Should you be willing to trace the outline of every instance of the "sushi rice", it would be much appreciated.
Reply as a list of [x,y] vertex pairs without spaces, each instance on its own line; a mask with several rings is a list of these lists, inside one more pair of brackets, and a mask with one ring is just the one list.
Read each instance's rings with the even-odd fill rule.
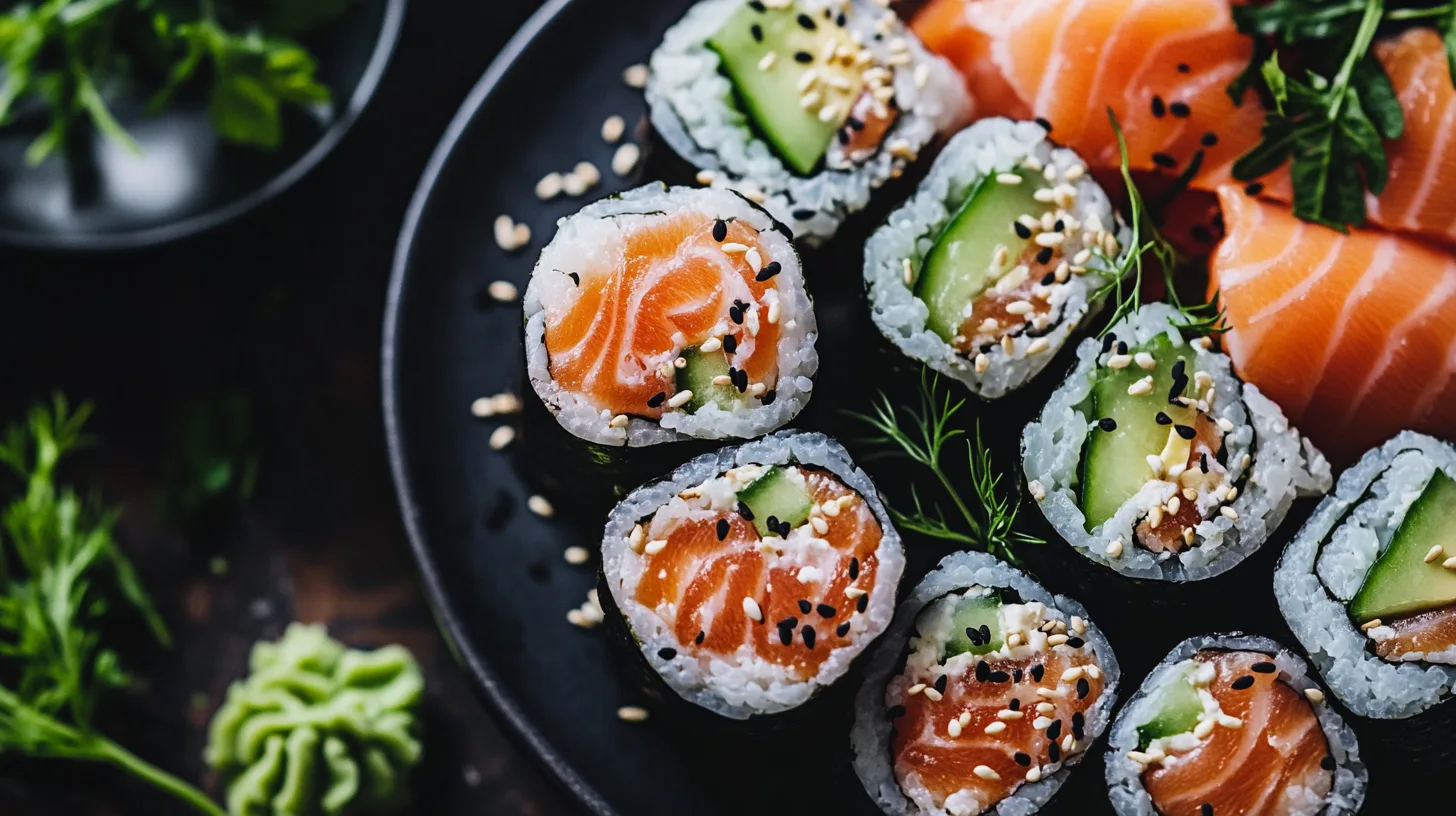
[[[1127,756],[1139,746],[1138,725],[1154,720],[1159,696],[1153,693],[1164,685],[1178,665],[1204,650],[1260,652],[1267,655],[1278,668],[1280,680],[1302,694],[1309,690],[1319,691],[1319,686],[1309,676],[1306,662],[1268,638],[1235,634],[1219,636],[1197,636],[1183,641],[1151,672],[1120,712],[1109,734],[1105,771],[1110,801],[1119,816],[1155,816],[1158,812],[1142,782],[1143,765]],[[1333,787],[1322,803],[1316,802],[1296,812],[1336,816],[1358,813],[1363,802],[1368,781],[1368,772],[1361,758],[1356,734],[1327,702],[1310,702],[1336,764]]]
[[[819,331],[793,244],[781,225],[759,206],[729,190],[673,188],[653,183],[592,204],[559,222],[557,234],[543,251],[524,295],[525,339],[527,370],[532,387],[560,424],[575,436],[602,445],[639,447],[684,439],[751,438],[783,426],[802,410],[811,396],[819,359],[814,345]],[[569,302],[580,285],[568,272],[610,264],[625,232],[658,216],[692,210],[727,221],[740,221],[757,231],[758,239],[783,266],[765,300],[776,298],[779,307],[778,378],[773,387],[775,398],[770,404],[747,398],[728,411],[710,401],[695,412],[667,411],[659,421],[630,415],[625,427],[613,423],[614,413],[559,385],[552,377],[546,341],[547,304]]]
[[[1094,295],[1108,281],[1113,265],[1100,250],[1085,263],[1086,272],[1053,287],[1051,328],[1014,337],[1010,352],[998,343],[985,351],[990,364],[980,373],[972,360],[926,326],[930,309],[914,292],[905,272],[907,259],[917,271],[971,190],[984,178],[1014,170],[1032,158],[1037,166],[1055,167],[1059,173],[1087,166],[1073,151],[1053,146],[1044,127],[1036,123],[997,118],[980,121],[951,139],[915,195],[891,215],[866,243],[864,274],[874,322],[881,332],[909,357],[965,384],[971,391],[987,398],[999,398],[1029,381],[1050,363],[1079,326],[1101,306]],[[1131,237],[1105,193],[1088,174],[1072,182],[1077,192],[1072,213],[1083,224],[1095,221],[1110,227],[1123,247]],[[1084,232],[1069,230],[1060,254],[1070,259],[1089,246]]]
[[[855,720],[851,736],[854,769],[869,795],[883,812],[895,816],[965,816],[976,811],[953,807],[948,799],[946,808],[935,808],[926,790],[903,790],[897,780],[891,750],[894,722],[886,713],[887,688],[905,663],[906,644],[917,634],[917,622],[926,607],[950,593],[976,586],[1014,590],[1024,602],[1045,604],[1046,618],[1066,622],[1075,616],[1087,621],[1083,638],[1094,653],[1103,678],[1103,692],[1085,715],[1086,743],[1094,742],[1110,724],[1121,670],[1109,642],[1090,620],[1085,609],[1072,599],[1050,593],[1026,574],[985,553],[961,552],[946,556],[915,588],[896,610],[894,622],[871,658],[855,703]],[[1040,810],[1054,795],[1086,753],[1079,752],[1046,768],[1038,781],[1025,783],[993,807],[998,816],[1027,816]]]
[[1284,552],[1274,577],[1274,591],[1286,621],[1333,691],[1350,710],[1363,717],[1390,719],[1412,717],[1448,698],[1456,686],[1456,653],[1411,654],[1405,662],[1392,663],[1370,652],[1371,639],[1353,623],[1346,607],[1437,467],[1456,474],[1456,450],[1451,445],[1417,433],[1405,432],[1369,453],[1341,476],[1333,494],[1326,498]]
[[846,217],[867,207],[875,190],[902,173],[912,160],[940,134],[954,129],[968,116],[970,103],[959,75],[943,60],[930,54],[890,11],[873,0],[799,0],[806,9],[847,10],[849,30],[883,61],[895,55],[891,45],[902,41],[911,63],[894,71],[895,102],[900,116],[873,157],[846,169],[824,168],[808,178],[795,173],[754,130],[736,101],[733,83],[719,70],[721,59],[706,43],[743,6],[745,0],[705,0],[694,5],[680,22],[671,28],[650,60],[651,71],[646,93],[652,125],[669,146],[699,169],[713,174],[712,184],[741,191],[761,202],[800,239],[814,245],[832,237]]
[[[896,590],[905,565],[901,541],[871,479],[855,465],[842,446],[823,434],[785,431],[736,447],[730,447],[693,459],[662,480],[637,489],[609,514],[602,543],[602,570],[613,599],[648,664],[681,698],[727,718],[742,719],[787,711],[805,703],[845,674],[856,657],[887,628],[894,613]],[[664,512],[673,513],[680,493],[742,466],[802,465],[825,470],[862,498],[879,524],[882,537],[875,552],[877,564],[874,586],[870,589],[843,645],[836,645],[811,679],[801,682],[789,676],[783,666],[764,660],[745,648],[731,661],[712,655],[694,655],[693,644],[682,644],[659,612],[636,601],[636,590],[644,569],[643,558],[629,545],[634,527],[642,520]],[[774,626],[772,621],[754,625]]]
[[[1154,553],[1134,544],[1134,529],[1149,510],[1177,492],[1172,484],[1151,479],[1139,493],[1124,503],[1114,517],[1089,532],[1078,494],[1085,443],[1096,419],[1088,414],[1094,370],[1108,359],[1099,340],[1087,339],[1077,348],[1078,366],[1047,403],[1038,420],[1027,425],[1022,444],[1024,475],[1041,511],[1063,539],[1085,557],[1129,577],[1173,581],[1193,581],[1214,577],[1232,568],[1260,548],[1285,517],[1296,498],[1325,493],[1332,482],[1330,466],[1321,453],[1289,425],[1282,412],[1253,385],[1238,381],[1226,356],[1197,343],[1192,347],[1194,371],[1208,373],[1219,395],[1238,395],[1238,400],[1221,399],[1214,412],[1231,423],[1234,429],[1225,435],[1229,481],[1242,487],[1230,505],[1237,518],[1217,513],[1196,526],[1196,544],[1183,551]],[[1142,344],[1163,333],[1177,349],[1189,346],[1176,326],[1180,313],[1164,303],[1148,304],[1112,328],[1113,334],[1131,344]],[[1126,543],[1119,555],[1108,555],[1108,546],[1118,539]]]

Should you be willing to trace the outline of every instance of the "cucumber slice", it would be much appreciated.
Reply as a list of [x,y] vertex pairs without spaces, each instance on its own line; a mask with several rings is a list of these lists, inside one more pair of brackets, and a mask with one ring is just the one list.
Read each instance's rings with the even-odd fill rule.
[[1438,469],[1410,508],[1385,551],[1371,568],[1363,584],[1349,606],[1349,612],[1357,622],[1363,623],[1382,617],[1416,614],[1456,603],[1456,572],[1442,567],[1445,556],[1428,563],[1424,559],[1433,546],[1441,545],[1449,555],[1456,555],[1456,482],[1445,471]]
[[737,497],[753,515],[752,521],[761,536],[782,535],[783,529],[770,528],[770,522],[776,523],[781,528],[785,523],[791,528],[804,523],[808,520],[813,502],[809,493],[791,479],[784,468],[772,467],[753,482],[738,492]]
[[[856,71],[837,62],[829,66],[819,60],[828,46],[850,45],[849,34],[834,21],[795,4],[785,9],[765,9],[761,4],[746,4],[707,41],[707,46],[718,54],[748,116],[781,157],[800,175],[810,175],[821,162],[863,88],[863,79]],[[808,110],[801,103],[800,81],[811,67],[824,79],[817,87],[824,104]],[[777,56],[766,70],[760,65],[770,51]],[[827,108],[839,113],[824,120],[819,113]]]
[[675,385],[678,391],[690,390],[694,396],[682,407],[689,413],[695,413],[711,401],[724,410],[731,409],[735,400],[741,399],[741,394],[731,385],[713,385],[714,378],[728,375],[730,369],[726,353],[720,351],[708,353],[702,352],[696,347],[689,347],[680,355],[685,361],[684,367],[676,370]]
[[[970,192],[956,214],[942,231],[925,260],[914,293],[930,308],[926,326],[949,343],[960,333],[965,320],[964,308],[1010,269],[1026,250],[1029,240],[1018,237],[1011,225],[1022,215],[1040,216],[1048,207],[1034,199],[1034,192],[1045,185],[1041,176],[1019,170],[1024,182],[1014,185],[999,183],[994,176],[983,177]],[[1005,268],[992,272],[991,267],[998,245],[1005,245],[1010,259]]]
[[1191,661],[1173,674],[1153,695],[1153,710],[1157,712],[1153,719],[1137,727],[1139,750],[1144,750],[1156,739],[1174,736],[1192,731],[1198,723],[1198,717],[1203,711],[1203,705],[1193,684],[1193,676],[1197,669],[1197,661]]
[[[1095,427],[1090,431],[1082,463],[1082,507],[1089,532],[1107,521],[1154,476],[1146,457],[1161,454],[1167,445],[1173,424],[1190,425],[1196,420],[1196,409],[1168,403],[1174,380],[1172,370],[1177,360],[1184,361],[1187,379],[1191,383],[1193,353],[1185,347],[1175,349],[1168,336],[1160,335],[1140,348],[1128,350],[1130,354],[1142,351],[1152,354],[1156,362],[1156,370],[1148,371],[1134,364],[1122,369],[1097,367],[1091,398],[1092,423],[1110,417],[1117,425],[1111,432]],[[1151,373],[1154,379],[1153,392],[1137,396],[1129,395],[1128,388]],[[1161,412],[1173,421],[1168,424],[1158,424],[1156,417]]]
[[999,612],[1002,602],[993,594],[960,599],[953,615],[953,629],[951,637],[946,644],[943,659],[966,653],[982,655],[1000,648],[1003,642],[1003,636],[999,626]]

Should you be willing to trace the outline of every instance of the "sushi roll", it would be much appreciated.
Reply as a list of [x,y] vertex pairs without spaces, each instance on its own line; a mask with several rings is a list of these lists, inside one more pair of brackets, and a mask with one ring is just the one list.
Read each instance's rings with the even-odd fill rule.
[[694,459],[663,480],[635,490],[609,514],[602,545],[602,569],[611,604],[654,673],[681,698],[725,717],[741,719],[793,710],[841,677],[859,654],[889,626],[904,562],[901,542],[871,482],[840,445],[822,434],[786,432]]
[[852,739],[855,770],[869,795],[884,813],[896,816],[968,816],[993,810],[1005,816],[1034,813],[1052,797],[1110,721],[1120,669],[1109,643],[1076,602],[1053,595],[1023,573],[983,553],[957,553],[946,557],[917,587],[896,613],[895,622],[874,655],[858,695]]
[[956,128],[970,110],[961,78],[948,63],[928,53],[885,4],[874,0],[705,0],[694,5],[653,54],[646,93],[651,123],[663,142],[697,170],[700,182],[732,187],[761,202],[800,237],[814,244],[831,238],[846,217],[866,207],[876,189],[899,175],[939,134]]
[[787,424],[809,400],[818,364],[815,315],[803,282],[799,259],[786,231],[759,207],[728,190],[672,188],[652,184],[593,204],[563,221],[533,270],[524,298],[527,371],[532,387],[559,424],[575,436],[602,445],[639,447],[682,439],[752,438]]
[[[1361,716],[1386,719],[1409,718],[1431,709],[1449,697],[1456,683],[1456,543],[1451,542],[1456,520],[1456,449],[1444,442],[1407,431],[1369,453],[1342,476],[1333,494],[1326,499],[1283,553],[1273,584],[1282,614],[1332,690],[1350,710]],[[1440,705],[1448,722],[1453,704]]]
[[912,199],[891,215],[866,243],[864,273],[875,326],[904,354],[964,383],[970,390],[986,398],[999,398],[1029,381],[1049,363],[1084,319],[1099,306],[1095,295],[1107,280],[1123,240],[1112,205],[1076,153],[1052,146],[1043,127],[1035,123],[990,118],[977,123],[951,140]]
[[1267,638],[1233,635],[1193,637],[1181,643],[1148,677],[1120,713],[1110,733],[1105,770],[1111,803],[1119,816],[1246,814],[1339,816],[1357,813],[1364,799],[1368,777],[1354,733],[1325,701],[1324,694],[1308,676],[1305,662]]
[[1170,581],[1200,581],[1226,572],[1259,549],[1282,521],[1297,497],[1324,494],[1332,482],[1329,463],[1287,423],[1280,409],[1254,386],[1238,381],[1227,358],[1204,339],[1189,344],[1177,327],[1179,313],[1167,304],[1148,304],[1114,326],[1102,340],[1087,339],[1077,348],[1078,366],[1023,434],[1023,468],[1031,495],[1054,530],[1084,556],[1129,577]]

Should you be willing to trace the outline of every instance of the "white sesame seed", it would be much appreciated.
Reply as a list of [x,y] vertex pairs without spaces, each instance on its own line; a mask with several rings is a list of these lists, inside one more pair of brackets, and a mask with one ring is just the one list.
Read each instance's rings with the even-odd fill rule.
[[828,524],[822,516],[815,516],[810,519],[810,523],[815,532],[820,535],[825,535],[828,531]]
[[742,607],[746,615],[752,620],[761,622],[763,619],[763,615],[758,603],[752,597],[744,596],[742,603]]
[[538,182],[535,188],[537,198],[544,201],[553,199],[562,192],[564,179],[561,173],[554,172],[546,175]]
[[1005,309],[1009,314],[1018,315],[1024,315],[1034,311],[1034,306],[1030,302],[1023,300],[1018,300],[1008,304]]
[[1045,337],[1037,337],[1030,342],[1026,349],[1027,356],[1038,354],[1047,350],[1050,346],[1050,341]]
[[1092,253],[1090,249],[1083,249],[1075,254],[1072,259],[1072,263],[1076,265],[1084,265],[1091,259]]
[[1425,563],[1432,563],[1440,558],[1444,553],[1443,547],[1440,545],[1433,545],[1424,558]]
[[1044,232],[1037,235],[1034,240],[1037,245],[1050,248],[1059,246],[1066,240],[1063,234],[1055,232]]
[[1008,728],[1005,722],[996,721],[989,724],[984,728],[984,733],[994,736],[1003,732]]
[[1041,687],[1036,689],[1036,694],[1041,697],[1047,699],[1058,699],[1064,696],[1059,690]]
[[694,176],[697,183],[704,186],[712,185],[717,178],[717,174],[711,170],[701,170]]
[[641,158],[641,149],[636,144],[628,142],[621,145],[614,154],[611,164],[612,169],[615,174],[621,177],[627,176],[635,170]]
[[1108,544],[1105,550],[1105,554],[1112,558],[1119,558],[1123,551],[1123,544],[1120,538]]
[[683,390],[673,395],[667,402],[667,407],[676,409],[683,406],[693,398],[693,392],[690,390]]
[[1068,636],[1061,634],[1057,634],[1047,637],[1047,644],[1052,647],[1063,645],[1069,640]]
[[721,338],[715,336],[710,338],[699,346],[700,351],[707,353],[711,353],[719,350],[722,346]]
[[1241,469],[1246,470],[1250,467],[1252,460],[1251,454],[1244,454],[1241,458]]
[[1032,726],[1036,730],[1043,730],[1050,726],[1055,720],[1044,716],[1040,716],[1033,720]]
[[1062,682],[1074,682],[1083,676],[1085,670],[1080,666],[1075,666],[1063,672],[1061,679]]
[[1218,724],[1223,727],[1233,729],[1237,729],[1242,727],[1243,723],[1242,719],[1225,714],[1220,714],[1218,718]]
[[1062,175],[1064,180],[1070,182],[1074,182],[1083,177],[1086,172],[1086,166],[1079,164],[1074,164],[1065,170]]
[[566,549],[564,553],[564,558],[568,564],[577,565],[585,564],[590,558],[590,553],[586,548],[578,546],[573,546]]
[[1128,396],[1139,396],[1151,393],[1153,389],[1153,379],[1150,375],[1131,384],[1127,389]]
[[974,772],[978,777],[989,780],[999,780],[1000,776],[997,772],[988,766],[984,765],[979,765],[975,767]]
[[525,224],[519,223],[515,225],[512,235],[512,239],[516,248],[526,247],[530,242],[532,233],[529,226]]
[[571,173],[563,176],[563,191],[569,196],[575,197],[583,195],[591,186],[584,178],[575,173]]
[[907,691],[907,696],[914,696],[920,693],[926,689],[927,685],[923,683],[912,685]]
[[942,693],[933,687],[927,687],[924,691],[925,696],[933,702],[940,702],[943,696]]
[[823,100],[822,94],[818,90],[813,90],[800,97],[800,102],[801,108],[807,111],[814,111],[819,107]]
[[1151,757],[1146,753],[1133,750],[1135,751],[1129,751],[1126,756],[1130,760],[1140,765],[1144,765],[1151,764]]
[[836,104],[829,104],[821,108],[818,115],[820,121],[826,123],[832,122],[839,118],[841,111],[840,107]]
[[767,71],[771,69],[777,61],[777,52],[771,51],[763,56],[757,64],[759,71]]
[[1010,721],[1022,719],[1024,717],[1024,713],[1018,710],[1004,709],[997,712],[997,719],[1005,721]]
[[961,726],[964,727],[968,725],[971,721],[971,715],[969,711],[963,711],[957,719]]
[[588,161],[582,161],[577,164],[572,173],[579,178],[589,187],[594,186],[601,181],[601,175],[599,169],[592,163]]
[[1114,354],[1108,360],[1107,365],[1111,368],[1120,370],[1129,366],[1134,361],[1131,356],[1124,354]]
[[761,271],[763,267],[763,261],[760,252],[755,248],[749,248],[744,257],[750,268],[755,274]]
[[488,285],[487,290],[490,297],[499,302],[510,302],[515,300],[518,296],[518,289],[515,284],[504,280],[497,280]]
[[1031,480],[1028,484],[1028,489],[1034,500],[1040,502],[1044,500],[1047,494],[1045,488],[1039,480]]
[[506,425],[502,425],[494,430],[489,438],[489,446],[494,450],[501,450],[510,445],[515,438],[516,432],[512,426]]
[[1360,625],[1361,631],[1367,631],[1379,627],[1382,623],[1381,619],[1377,618]]
[[1161,476],[1163,472],[1163,463],[1161,457],[1156,454],[1148,454],[1145,458],[1150,468],[1155,476]]
[[959,721],[954,718],[947,723],[947,732],[950,737],[957,738],[961,735],[962,727]]
[[1237,521],[1239,518],[1239,513],[1231,507],[1226,505],[1220,508],[1221,514],[1226,518],[1232,521]]
[[1166,506],[1168,514],[1176,516],[1181,508],[1181,498],[1176,495],[1169,499]]
[[1198,497],[1197,491],[1191,487],[1183,488],[1182,494],[1183,498],[1189,501],[1196,501]]
[[1052,189],[1048,188],[1040,188],[1033,192],[1034,200],[1041,203],[1052,203],[1055,195]]
[[1202,740],[1211,734],[1216,725],[1214,721],[1210,719],[1197,724],[1193,731],[1193,736],[1197,739]]
[[1023,638],[1021,634],[1017,632],[1013,632],[1007,636],[1006,643],[1009,648],[1015,648],[1023,644]]
[[727,254],[742,254],[747,252],[750,248],[748,245],[737,242],[729,242],[721,244],[720,249]]
[[1062,738],[1062,748],[1063,752],[1071,752],[1075,746],[1075,738],[1073,734],[1069,733]]
[[728,375],[718,375],[712,378],[711,383],[715,386],[722,386],[732,384],[732,378]]
[[641,64],[635,64],[624,70],[623,77],[624,82],[630,87],[640,89],[645,87],[647,83],[649,75],[649,71],[648,66]]
[[1134,355],[1134,360],[1139,367],[1145,370],[1151,371],[1156,368],[1156,360],[1149,352],[1139,352]]
[[639,723],[648,719],[648,711],[643,708],[635,706],[622,706],[617,711],[618,718],[626,722]]
[[509,252],[519,248],[515,240],[514,221],[509,215],[501,214],[494,220],[493,231],[496,242],[501,249]]
[[663,539],[655,539],[647,543],[644,547],[644,552],[649,555],[655,555],[663,551],[667,545],[667,540]]
[[605,120],[602,126],[601,133],[603,140],[609,144],[615,144],[622,138],[625,132],[626,126],[624,118],[619,115],[612,115]]
[[1163,520],[1164,512],[1164,507],[1160,505],[1156,505],[1149,509],[1147,519],[1151,528],[1156,528],[1160,526]]
[[609,423],[609,427],[618,429],[627,427],[630,423],[630,418],[624,414],[620,414],[613,417]]
[[1320,689],[1314,688],[1309,688],[1304,691],[1306,698],[1313,703],[1319,703],[1324,701],[1325,697],[1324,693]]
[[1456,570],[1456,557],[1452,557],[1444,560],[1442,563],[1443,568],[1450,570]]
[[974,360],[974,368],[977,374],[982,374],[988,370],[990,363],[990,359],[983,353],[978,353]]
[[1022,183],[1023,177],[1019,174],[1011,172],[998,173],[996,179],[998,183],[1006,185],[1018,185]]
[[857,587],[849,587],[844,590],[844,595],[849,599],[854,600],[866,594],[866,591]]
[[1025,779],[1029,782],[1034,783],[1039,781],[1042,776],[1041,771],[1039,767],[1031,767],[1026,773]]
[[554,509],[550,502],[544,497],[538,494],[533,494],[528,498],[527,503],[528,509],[535,514],[544,518],[548,518],[554,516]]

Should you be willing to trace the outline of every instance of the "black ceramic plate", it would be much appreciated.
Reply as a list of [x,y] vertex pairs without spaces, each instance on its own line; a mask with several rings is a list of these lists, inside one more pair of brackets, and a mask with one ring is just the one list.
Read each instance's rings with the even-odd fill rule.
[[[486,443],[496,424],[471,418],[472,399],[508,390],[536,399],[523,384],[520,304],[494,305],[484,292],[491,280],[507,279],[524,288],[535,258],[559,219],[582,206],[585,200],[538,201],[532,193],[538,178],[588,159],[605,169],[614,150],[599,138],[600,123],[613,113],[635,121],[644,113],[641,95],[621,82],[622,69],[643,60],[692,0],[658,0],[625,10],[620,0],[551,0],[516,36],[472,93],[441,143],[416,194],[398,247],[384,328],[384,402],[392,464],[406,525],[439,621],[491,706],[532,756],[595,813],[875,814],[850,766],[848,740],[853,674],[802,711],[770,722],[734,723],[644,698],[631,671],[635,657],[601,631],[579,631],[564,619],[595,584],[594,568],[567,566],[561,555],[569,545],[598,548],[602,518],[579,510],[591,484],[553,496],[557,518],[544,520],[526,511],[530,464],[551,467],[526,439],[499,453]],[[1304,506],[1258,556],[1216,580],[1180,587],[1132,584],[1093,568],[1063,544],[1026,549],[1027,563],[1050,589],[1083,600],[1115,646],[1124,671],[1123,698],[1176,643],[1193,634],[1243,629],[1293,643],[1277,612],[1270,586],[1271,569],[1283,542],[1301,521]],[[913,373],[897,369],[868,319],[862,294],[860,247],[870,224],[849,224],[830,249],[805,257],[820,326],[821,369],[812,404],[794,424],[841,437],[894,503],[922,473],[870,456],[860,426],[844,412],[865,409],[876,384],[902,395],[916,384]],[[1019,433],[1066,369],[1066,354],[1031,389],[996,405],[967,407],[981,422],[1009,486],[1021,484],[1016,463]],[[1106,813],[1099,744],[1046,812]],[[520,254],[506,254],[493,243],[491,222],[503,212],[531,225],[536,241]],[[907,587],[948,551],[941,543],[908,538]],[[614,713],[623,704],[645,704],[655,715],[643,724],[623,724]],[[641,182],[614,178],[607,170],[596,197]],[[1022,514],[1028,529],[1048,535],[1035,508]]]
[[21,116],[15,124],[0,130],[0,243],[44,249],[103,250],[145,246],[175,240],[231,221],[290,187],[320,162],[343,137],[373,95],[398,38],[405,12],[406,0],[362,0],[341,19],[303,40],[319,59],[319,79],[334,91],[333,115],[323,120],[291,110],[285,117],[283,143],[273,151],[232,145],[221,140],[208,122],[205,98],[200,93],[179,98],[155,116],[145,111],[145,102],[123,94],[111,103],[114,113],[139,144],[142,152],[133,154],[93,132],[87,147],[66,160],[58,156],[33,169],[24,162],[25,150],[45,124],[43,115]]

